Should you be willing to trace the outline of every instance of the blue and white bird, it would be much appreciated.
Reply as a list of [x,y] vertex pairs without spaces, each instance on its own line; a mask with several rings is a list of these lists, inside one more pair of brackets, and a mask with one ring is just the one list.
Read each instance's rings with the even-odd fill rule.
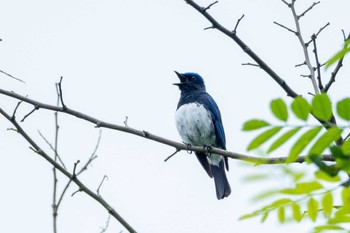
[[[225,134],[219,109],[215,101],[206,91],[206,90],[203,78],[198,73],[179,73],[175,71],[176,74],[180,80],[180,83],[173,83],[179,87],[181,94],[177,107],[176,116],[176,127],[183,141],[191,145],[200,146],[211,146],[226,149]],[[195,152],[197,157],[202,166],[210,177],[214,179],[216,190],[217,199],[222,199],[230,195],[231,189],[226,176],[225,167],[228,171],[228,161],[227,157],[215,154],[207,153],[203,153]]]

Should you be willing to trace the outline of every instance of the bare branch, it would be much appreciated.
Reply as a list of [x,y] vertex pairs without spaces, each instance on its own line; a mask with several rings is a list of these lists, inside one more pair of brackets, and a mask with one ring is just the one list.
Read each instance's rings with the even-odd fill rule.
[[101,188],[103,183],[105,179],[108,180],[108,176],[106,175],[105,174],[102,180],[97,189],[97,195],[101,196],[100,193],[100,188]]
[[107,228],[108,229],[111,216],[112,215],[109,215],[105,225],[103,228],[101,226],[101,232],[99,233],[103,233],[106,232]]
[[302,36],[301,29],[299,22],[299,18],[296,12],[294,3],[296,2],[294,1],[292,1],[292,2],[289,7],[290,7],[294,20],[296,28],[297,36],[302,47],[305,59],[305,61],[310,73],[310,79],[312,83],[313,88],[316,94],[319,94],[320,92],[317,86],[316,80],[315,77],[315,73],[312,65],[311,62],[308,51],[307,46]]
[[[46,138],[39,130],[38,132],[40,136],[45,142],[53,151],[55,154],[55,148]],[[63,161],[60,157],[59,154],[56,154],[57,157],[62,166],[66,169],[66,167]]]
[[176,154],[181,151],[178,149],[176,149],[175,152],[168,156],[164,161],[165,162],[166,162]]
[[185,0],[185,2],[191,6],[204,16],[212,25],[212,27],[220,31],[232,39],[241,47],[243,51],[249,55],[263,70],[281,86],[286,93],[293,98],[294,98],[299,95],[291,89],[288,85],[285,80],[284,80],[271,69],[265,62],[246,45],[235,33],[227,29],[217,22],[208,12],[209,11],[203,11],[201,7],[196,3],[192,0]]
[[240,65],[245,66],[250,66],[259,67],[259,68],[261,67],[257,64],[246,62],[248,63],[243,63]]
[[240,22],[244,17],[246,15],[243,14],[237,21],[237,22],[233,31],[233,33],[236,33],[238,27]]
[[59,96],[61,101],[62,107],[63,109],[67,109],[67,108],[63,101],[63,97],[62,86],[62,82],[63,78],[62,75],[58,84],[59,90]]
[[128,116],[125,116],[125,121],[123,122],[125,127],[128,127]]
[[304,61],[305,62],[295,65],[295,67],[298,67],[306,65],[306,62]]
[[290,32],[291,32],[296,35],[298,35],[298,32],[295,31],[279,23],[274,21],[273,23],[285,29]]
[[[316,37],[317,38],[320,33],[328,26],[330,25],[329,21],[328,23],[324,25],[324,26],[320,28],[318,32],[315,34],[314,34]],[[313,41],[311,37],[311,40],[306,43],[307,48],[312,41]]]
[[319,4],[321,2],[319,1],[317,2],[315,2],[308,8],[302,13],[298,16],[298,20],[299,19],[302,17],[315,6]]
[[314,48],[313,51],[315,55],[316,64],[317,74],[318,86],[319,90],[323,91],[323,86],[321,78],[320,66],[321,66],[319,62],[318,54],[317,49],[316,40],[317,36],[314,34],[313,33],[312,38]]
[[2,70],[0,70],[0,73],[2,73],[7,76],[11,78],[21,82],[24,83],[26,83],[24,81],[18,78],[17,78],[10,74]]
[[[66,114],[71,115],[95,124],[102,128],[106,128],[132,134],[137,136],[173,147],[178,150],[190,151],[206,153],[208,151],[204,148],[199,146],[189,146],[185,144],[174,141],[155,135],[143,130],[139,130],[129,127],[114,124],[102,121],[80,112],[70,109],[63,109],[62,107],[58,107],[41,103],[19,95],[12,92],[5,91],[0,88],[0,93],[19,99],[31,104],[39,105],[41,109],[45,109],[62,112]],[[240,153],[232,152],[213,147],[210,151],[213,153],[225,156],[232,159],[236,159],[254,163],[265,164],[269,164],[284,163],[287,157],[271,158],[263,158],[245,155]],[[324,159],[327,161],[334,161],[334,157],[325,155]],[[305,157],[301,157],[295,162],[300,163],[305,161]]]
[[72,174],[65,169],[40,148],[26,132],[22,128],[17,122],[16,120],[11,118],[11,116],[6,113],[1,107],[0,109],[0,114],[2,115],[13,124],[17,131],[31,146],[30,148],[35,152],[46,160],[64,175],[70,179],[79,187],[79,191],[81,191],[85,193],[92,198],[98,202],[117,220],[130,232],[136,232],[110,205],[101,197],[96,194],[88,188],[79,180],[77,178],[74,170]]
[[86,170],[87,170],[87,167],[91,164],[93,160],[97,158],[97,157],[96,153],[99,147],[101,139],[102,131],[100,128],[98,139],[95,147],[90,157],[83,167],[80,170],[77,174],[78,175],[79,175]]
[[39,107],[38,106],[34,106],[34,109],[27,114],[22,118],[21,122],[24,122],[24,120],[37,110],[39,110]]
[[203,12],[208,10],[209,8],[210,10],[210,7],[218,3],[218,1],[216,1],[210,4],[206,7],[202,9]]

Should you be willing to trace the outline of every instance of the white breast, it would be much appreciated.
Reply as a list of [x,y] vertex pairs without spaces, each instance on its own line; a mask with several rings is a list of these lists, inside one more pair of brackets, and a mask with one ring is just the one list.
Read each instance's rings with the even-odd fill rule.
[[210,113],[201,105],[197,103],[190,103],[181,106],[176,112],[176,124],[178,131],[184,142],[189,143],[193,145],[200,146],[205,146],[214,145],[216,139],[215,134],[215,130]]

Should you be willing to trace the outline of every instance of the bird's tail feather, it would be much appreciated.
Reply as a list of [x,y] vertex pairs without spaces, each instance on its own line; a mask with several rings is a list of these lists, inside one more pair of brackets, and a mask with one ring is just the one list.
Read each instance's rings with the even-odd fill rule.
[[219,200],[224,198],[230,195],[231,191],[231,189],[226,176],[224,165],[224,160],[220,161],[219,166],[213,165],[211,165],[211,169],[213,174],[216,190],[217,197]]

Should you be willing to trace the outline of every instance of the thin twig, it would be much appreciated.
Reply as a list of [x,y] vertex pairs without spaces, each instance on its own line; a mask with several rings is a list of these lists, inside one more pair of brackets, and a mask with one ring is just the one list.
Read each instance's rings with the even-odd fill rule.
[[24,122],[24,120],[37,110],[39,110],[39,107],[38,106],[34,106],[34,109],[32,110],[22,118],[21,122]]
[[106,232],[107,228],[108,229],[111,216],[112,215],[109,215],[105,225],[104,227],[101,227],[101,232],[99,233],[103,233]]
[[96,145],[90,157],[83,167],[80,170],[77,174],[78,175],[80,175],[83,171],[87,170],[87,168],[92,162],[92,161],[96,159],[97,157],[96,153],[99,147],[101,139],[102,131],[100,128],[99,133],[99,134]]
[[319,1],[317,2],[315,2],[308,8],[302,13],[298,16],[298,20],[299,19],[302,17],[315,6],[321,2]]
[[108,176],[106,175],[105,174],[102,180],[97,189],[97,195],[101,196],[100,193],[100,188],[101,188],[103,183],[105,179],[108,180]]
[[[328,26],[330,25],[329,21],[328,23],[324,25],[324,26],[320,28],[318,32],[315,34],[314,34],[316,37],[317,38],[320,33]],[[310,42],[309,40],[306,44],[307,48],[312,41],[313,41],[311,36]]]
[[168,156],[164,161],[165,162],[166,162],[176,154],[181,151],[178,149],[176,149],[175,152]]
[[274,21],[273,23],[285,29],[290,32],[291,32],[296,35],[298,35],[298,32],[295,31],[279,23]]
[[233,31],[233,33],[237,34],[236,33],[236,32],[241,20],[243,19],[245,15],[243,14],[237,21]]
[[[55,154],[55,148],[47,139],[41,132],[42,131],[38,131],[39,135],[52,150]],[[58,160],[65,169],[66,169],[66,167],[63,161],[57,152],[57,158]]]
[[210,4],[206,7],[202,9],[203,12],[208,10],[209,8],[210,10],[210,7],[218,3],[218,1],[216,1]]
[[315,55],[316,66],[317,72],[317,77],[319,90],[323,91],[323,87],[324,89],[321,78],[320,66],[321,66],[319,61],[317,49],[316,40],[317,36],[314,34],[313,33],[312,38],[314,49],[313,51]]
[[128,127],[128,116],[125,116],[125,121],[123,122],[125,127]]
[[63,109],[67,109],[66,105],[64,103],[63,99],[62,84],[63,77],[61,76],[60,80],[58,84],[59,90],[59,96],[61,101],[62,107]]
[[11,78],[21,82],[24,83],[26,83],[24,81],[18,78],[17,78],[10,74],[2,70],[0,70],[0,73],[2,73],[7,76]]
[[251,63],[247,62],[249,63],[243,63],[240,65],[244,66],[248,66],[261,67],[257,64]]
[[16,106],[13,112],[12,117],[14,120],[15,118],[15,116],[18,109],[20,105],[23,101],[19,101]]
[[295,65],[295,67],[298,67],[306,65],[305,60],[304,62],[299,64]]

